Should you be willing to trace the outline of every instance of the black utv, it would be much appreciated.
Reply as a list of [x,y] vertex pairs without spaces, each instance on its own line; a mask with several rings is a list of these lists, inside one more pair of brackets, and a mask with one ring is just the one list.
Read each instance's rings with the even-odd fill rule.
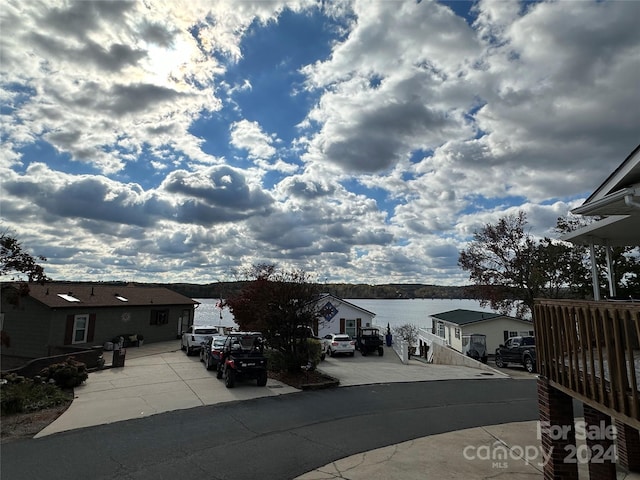
[[383,356],[384,353],[383,340],[378,328],[374,327],[360,327],[357,331],[356,342],[355,347],[364,357],[370,353],[377,352],[379,356]]
[[267,359],[264,355],[263,350],[264,348],[262,336],[259,332],[231,332],[227,337],[223,350],[221,361],[218,363],[217,378],[224,378],[225,384],[227,388],[234,388],[237,379],[245,378],[257,380],[257,386],[266,386],[268,377],[267,370]]

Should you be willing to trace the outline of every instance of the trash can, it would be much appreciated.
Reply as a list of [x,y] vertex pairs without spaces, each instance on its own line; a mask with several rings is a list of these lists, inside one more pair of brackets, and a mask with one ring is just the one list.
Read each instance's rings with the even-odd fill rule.
[[126,350],[125,348],[122,348],[118,349],[114,349],[113,352],[112,367],[124,367],[126,354]]

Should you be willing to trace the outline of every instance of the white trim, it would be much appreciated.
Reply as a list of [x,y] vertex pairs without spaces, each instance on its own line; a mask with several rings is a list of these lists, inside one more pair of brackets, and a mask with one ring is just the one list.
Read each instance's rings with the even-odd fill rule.
[[[89,322],[90,318],[88,314],[79,314],[74,316],[74,322],[72,330],[72,344],[84,343],[88,342],[87,341],[89,326]],[[85,321],[84,330],[84,337],[80,340],[76,340],[76,332],[79,332],[81,330],[78,326],[79,321],[83,320]]]

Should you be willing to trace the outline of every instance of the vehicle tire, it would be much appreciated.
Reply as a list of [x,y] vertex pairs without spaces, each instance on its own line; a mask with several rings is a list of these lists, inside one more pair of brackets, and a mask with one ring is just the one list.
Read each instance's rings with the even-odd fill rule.
[[524,366],[528,373],[535,373],[536,369],[535,367],[535,363],[533,360],[530,356],[526,356],[524,359]]
[[185,346],[182,341],[181,339],[181,350],[184,351],[185,351]]
[[211,370],[212,368],[212,366],[208,359],[205,366],[207,370]]
[[217,367],[216,378],[218,379],[222,379],[223,375],[223,371],[221,363],[220,365],[219,363]]
[[228,388],[233,388],[235,385],[235,371],[231,368],[226,368],[225,371],[225,386]]
[[191,356],[192,355],[192,351],[191,346],[190,348],[187,344],[186,349],[186,354],[187,356]]
[[383,356],[384,354],[384,350],[382,346],[378,347],[378,354],[379,356]]
[[326,353],[322,353],[320,359],[322,361],[324,361],[326,357]]
[[260,373],[257,379],[257,385],[262,387],[266,386],[268,378],[267,372],[265,371]]
[[334,357],[335,354],[334,353],[330,348],[328,351],[330,357]]
[[503,361],[501,355],[496,355],[495,358],[495,363],[498,368],[505,368],[507,365],[507,363]]

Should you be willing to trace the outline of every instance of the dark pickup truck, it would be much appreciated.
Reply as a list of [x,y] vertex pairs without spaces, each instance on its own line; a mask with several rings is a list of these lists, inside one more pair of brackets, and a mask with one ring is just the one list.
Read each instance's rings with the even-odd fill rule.
[[218,363],[217,374],[218,379],[224,378],[226,388],[234,388],[237,379],[246,378],[257,380],[257,386],[266,386],[268,377],[267,370],[267,359],[264,355],[263,350],[264,348],[262,336],[259,332],[231,332],[225,341],[220,362]]
[[505,367],[510,363],[521,365],[530,373],[536,372],[536,357],[535,338],[532,336],[516,336],[508,339],[504,345],[500,345],[496,350],[495,355],[495,362],[497,367],[501,368]]

